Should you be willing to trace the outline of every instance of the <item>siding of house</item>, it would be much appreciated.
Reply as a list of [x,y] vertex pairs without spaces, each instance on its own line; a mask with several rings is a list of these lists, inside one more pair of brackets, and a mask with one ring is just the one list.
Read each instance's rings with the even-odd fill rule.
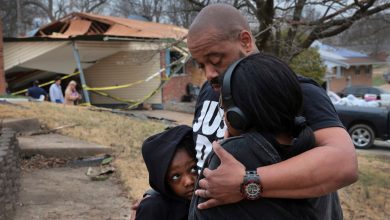
[[7,42],[4,46],[4,67],[5,71],[13,67],[37,57],[55,49],[70,43],[69,41],[54,41],[50,42]]
[[[371,86],[372,84],[372,65],[368,65],[370,66],[369,72],[367,74],[367,66],[352,66],[348,69],[342,68],[342,73],[340,78],[332,78],[331,82],[329,87],[331,91],[337,92],[341,92],[344,88],[348,86],[348,79],[349,75],[351,80],[350,85],[364,85]],[[336,70],[334,70],[334,74],[336,74]],[[357,71],[356,67],[357,69],[358,67],[358,73]]]
[[0,19],[0,95],[5,93],[6,85],[4,72],[3,49],[3,44],[2,27],[2,23]]
[[[84,70],[87,84],[90,87],[101,87],[121,85],[130,83],[145,79],[157,72],[160,68],[160,55],[159,51],[132,51],[130,52],[119,52],[103,59],[88,69]],[[158,76],[147,82],[130,87],[114,90],[102,91],[116,97],[124,99],[130,99],[137,100],[143,98],[158,87],[162,78]],[[104,104],[121,103],[112,99],[90,92],[92,104]],[[162,104],[161,92],[157,92],[152,98],[147,101],[149,103],[158,104]]]

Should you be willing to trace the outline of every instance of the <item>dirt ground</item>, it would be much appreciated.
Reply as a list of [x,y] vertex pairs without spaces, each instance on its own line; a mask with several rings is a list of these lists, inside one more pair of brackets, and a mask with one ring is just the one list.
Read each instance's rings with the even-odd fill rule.
[[87,167],[72,168],[70,167],[61,167],[59,168],[53,168],[35,169],[22,172],[21,181],[21,187],[19,197],[19,202],[14,220],[47,220],[51,219],[62,220],[95,220],[99,219],[110,220],[130,219],[130,203],[123,192],[115,175],[104,181],[91,181],[85,174]]

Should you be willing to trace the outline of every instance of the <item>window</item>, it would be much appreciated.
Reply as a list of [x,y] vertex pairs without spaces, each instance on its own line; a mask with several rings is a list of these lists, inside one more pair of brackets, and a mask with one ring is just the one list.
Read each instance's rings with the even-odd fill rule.
[[360,74],[360,67],[358,66],[353,67],[355,68],[355,74],[358,75]]
[[[172,66],[171,67],[171,72],[175,74],[172,76],[184,75],[185,73],[185,68],[182,68],[185,66],[181,66],[180,68],[181,63],[179,63]],[[178,60],[183,56],[180,52],[176,51],[170,51],[170,59],[171,63],[174,62]],[[177,69],[178,68],[180,69]]]
[[366,73],[367,74],[371,74],[372,70],[372,66],[370,65],[368,65],[368,67],[367,65],[365,69]]

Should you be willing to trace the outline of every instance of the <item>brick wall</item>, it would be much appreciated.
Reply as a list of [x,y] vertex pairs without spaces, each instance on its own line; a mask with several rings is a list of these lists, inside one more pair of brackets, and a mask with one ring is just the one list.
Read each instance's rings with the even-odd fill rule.
[[372,64],[371,66],[368,73],[367,72],[366,68],[368,67],[366,66],[362,66],[358,67],[352,66],[348,69],[342,68],[342,73],[340,78],[332,78],[331,83],[330,81],[329,89],[334,92],[341,92],[344,88],[348,86],[348,77],[350,77],[351,83],[349,84],[354,85],[364,85],[371,86],[372,84]]
[[5,93],[6,86],[4,74],[4,67],[3,50],[3,32],[2,23],[0,19],[0,95]]
[[182,96],[186,94],[186,86],[190,81],[191,83],[191,76],[189,75],[185,75],[181,76],[175,76],[170,79],[164,86],[163,91],[163,103],[174,101],[172,102],[180,102],[182,98]]
[[3,128],[0,132],[0,220],[13,219],[14,214],[15,212],[18,195],[20,184],[20,175],[19,152],[20,150],[18,144],[15,133],[12,129],[7,128]]
[[163,89],[163,103],[172,102],[179,102],[183,99],[182,98],[186,93],[186,84],[191,83],[195,86],[199,86],[200,88],[205,81],[206,80],[205,75],[202,70],[201,70],[195,66],[193,62],[191,60],[186,63],[185,68],[185,73],[187,74],[183,75],[173,76],[168,83],[166,83]]

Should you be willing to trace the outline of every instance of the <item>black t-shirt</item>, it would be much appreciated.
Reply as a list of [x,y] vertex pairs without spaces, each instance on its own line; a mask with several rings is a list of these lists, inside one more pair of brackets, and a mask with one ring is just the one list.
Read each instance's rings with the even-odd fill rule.
[[212,148],[212,141],[223,139],[226,126],[223,119],[224,112],[219,106],[219,93],[214,91],[207,81],[202,87],[195,107],[195,114],[193,124],[193,130],[194,140],[196,144],[196,156],[198,160],[197,164],[199,169],[203,167],[204,160],[210,152]]
[[324,128],[335,127],[343,127],[343,126],[332,103],[325,90],[319,86],[316,82],[310,79],[305,77],[299,76],[298,78],[300,82],[303,96],[303,115],[306,119],[308,124],[312,129],[314,131]]

